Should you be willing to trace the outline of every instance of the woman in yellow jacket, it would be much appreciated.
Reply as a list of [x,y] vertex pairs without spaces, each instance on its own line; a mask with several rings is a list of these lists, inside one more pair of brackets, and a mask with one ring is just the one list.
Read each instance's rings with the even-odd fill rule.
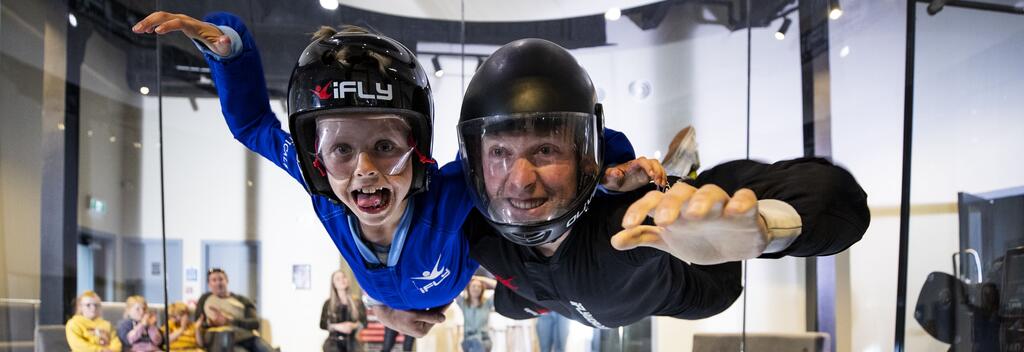
[[121,352],[121,343],[113,329],[111,323],[100,317],[101,305],[101,298],[93,291],[89,290],[82,293],[76,300],[76,313],[66,324],[66,338],[72,352]]

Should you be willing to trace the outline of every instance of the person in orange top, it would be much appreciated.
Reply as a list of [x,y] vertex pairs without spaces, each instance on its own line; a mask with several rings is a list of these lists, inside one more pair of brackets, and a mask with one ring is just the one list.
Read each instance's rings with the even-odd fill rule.
[[101,297],[89,289],[76,298],[76,313],[66,324],[66,338],[72,352],[121,352],[121,343],[113,329],[111,323],[105,320],[100,316],[101,308]]
[[198,345],[199,337],[197,331],[195,322],[191,321],[190,312],[187,305],[181,302],[176,302],[168,307],[169,324],[171,332],[168,336],[169,345],[171,351],[182,352],[198,352],[204,350]]

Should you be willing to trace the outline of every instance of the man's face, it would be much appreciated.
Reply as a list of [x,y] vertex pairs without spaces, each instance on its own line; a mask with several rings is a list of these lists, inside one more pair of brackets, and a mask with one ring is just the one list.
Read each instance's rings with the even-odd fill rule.
[[577,184],[577,166],[575,144],[563,137],[544,133],[501,133],[490,136],[484,136],[482,140],[483,154],[482,166],[487,193],[491,201],[490,210],[493,216],[506,222],[524,224],[547,220],[561,215],[576,196]]
[[404,200],[411,187],[413,171],[411,166],[413,155],[409,139],[411,129],[401,118],[391,115],[354,118],[351,114],[343,118],[325,118],[318,121],[319,153],[327,173],[328,180],[335,194],[357,217],[363,224],[377,226],[398,223],[405,209]]
[[219,272],[214,272],[209,275],[208,280],[208,286],[211,292],[216,295],[220,297],[224,297],[228,296],[228,280],[226,274]]

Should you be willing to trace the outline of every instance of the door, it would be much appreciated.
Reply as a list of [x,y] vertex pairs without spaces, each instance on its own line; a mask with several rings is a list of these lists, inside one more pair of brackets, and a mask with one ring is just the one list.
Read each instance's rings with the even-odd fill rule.
[[[220,268],[228,274],[229,291],[241,294],[254,300],[258,305],[260,301],[258,289],[259,269],[259,241],[203,241],[203,255],[204,273],[213,268]],[[202,279],[203,291],[207,293],[208,289],[204,275]]]
[[163,254],[161,250],[161,239],[148,239],[126,238],[123,242],[123,265],[122,265],[124,285],[127,295],[142,295],[149,303],[159,303],[164,302],[164,289],[163,272],[167,270],[167,287],[168,299],[172,302],[180,301],[182,296],[182,240],[167,240],[167,265],[163,265]]

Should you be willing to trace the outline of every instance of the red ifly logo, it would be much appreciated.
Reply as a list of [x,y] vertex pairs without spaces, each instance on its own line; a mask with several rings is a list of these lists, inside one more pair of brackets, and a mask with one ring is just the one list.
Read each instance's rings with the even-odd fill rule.
[[329,81],[322,86],[318,85],[312,91],[319,99],[323,100],[332,98],[331,89],[332,81]]
[[514,291],[518,290],[518,286],[513,284],[511,281],[515,279],[514,275],[507,278],[503,278],[503,277],[499,275],[495,275],[496,280],[508,287]]
[[364,82],[358,81],[345,81],[339,82],[329,81],[324,84],[315,86],[311,91],[321,100],[332,99],[342,99],[348,94],[354,94],[360,99],[389,100],[393,100],[393,90],[391,84],[375,83],[375,90],[371,92],[364,89]]

